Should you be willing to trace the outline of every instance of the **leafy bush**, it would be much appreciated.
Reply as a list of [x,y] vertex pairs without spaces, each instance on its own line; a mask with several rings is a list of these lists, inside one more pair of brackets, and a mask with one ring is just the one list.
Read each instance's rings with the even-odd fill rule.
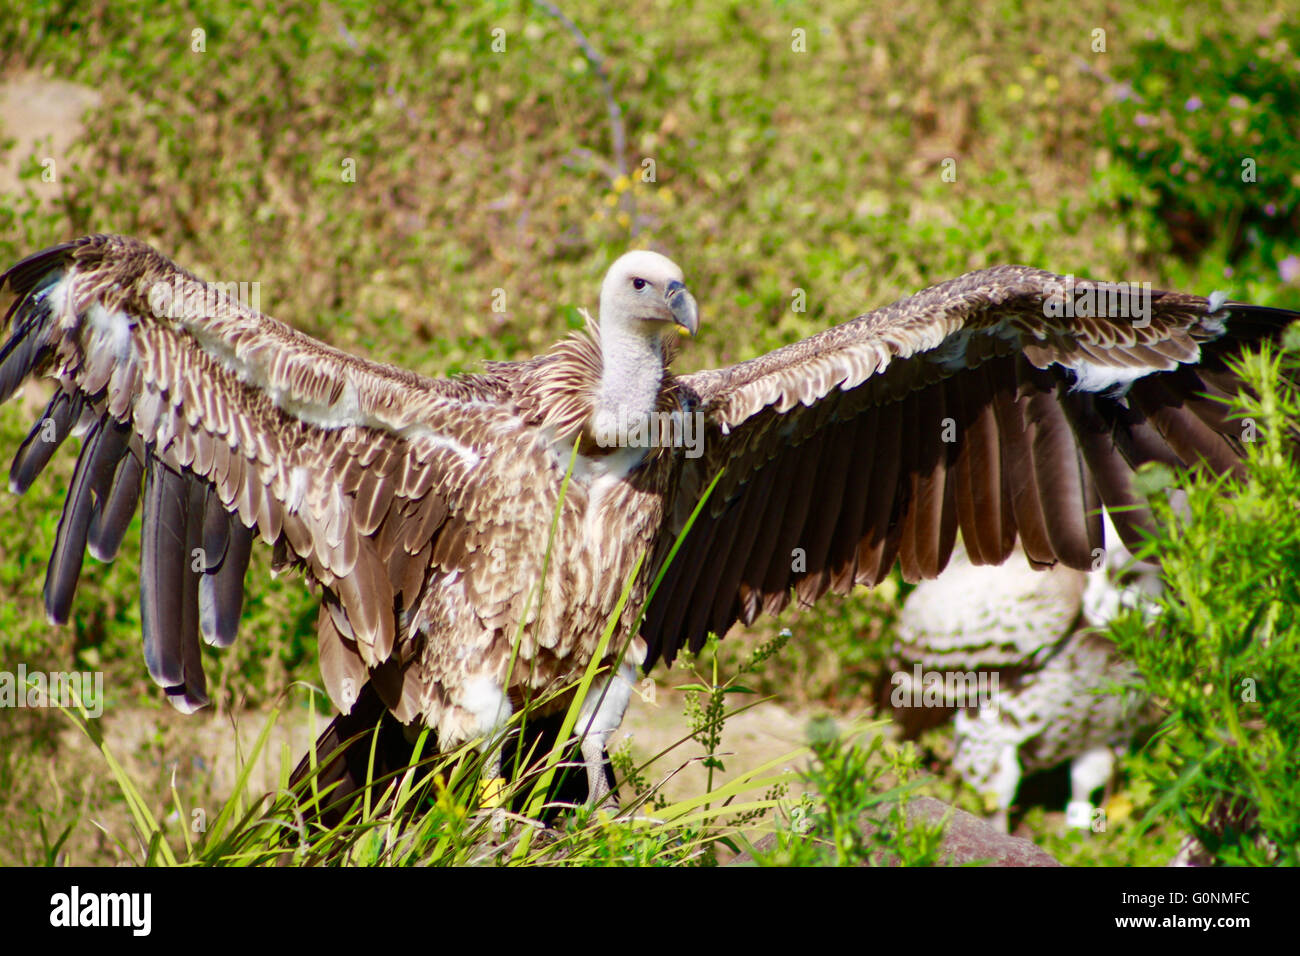
[[1171,233],[1174,249],[1192,256],[1215,242],[1222,242],[1231,261],[1256,250],[1272,268],[1286,255],[1300,217],[1300,75],[1295,66],[1300,50],[1300,25],[1293,21],[1268,28],[1242,42],[1225,44],[1223,35],[1203,34],[1188,42],[1161,33],[1138,42],[1117,68],[1109,104],[1102,114],[1101,137],[1118,159],[1105,184],[1121,202],[1154,208]]
[[878,730],[865,745],[842,733],[832,720],[823,717],[808,724],[808,737],[813,759],[802,775],[812,790],[788,815],[790,825],[778,831],[776,842],[765,852],[755,851],[755,860],[764,865],[892,865],[929,866],[939,863],[943,826],[918,819],[909,821],[905,809],[908,796],[915,788],[916,752],[910,743],[901,749],[887,744]]
[[[1160,555],[1167,589],[1161,601],[1162,615],[1154,627],[1137,613],[1120,618],[1115,627],[1117,642],[1139,667],[1166,718],[1137,766],[1150,783],[1154,801],[1142,823],[1147,827],[1169,814],[1192,833],[1213,860],[1225,864],[1300,864],[1300,508],[1300,461],[1292,445],[1300,431],[1300,391],[1291,383],[1300,371],[1300,351],[1247,356],[1240,367],[1257,394],[1241,400],[1241,419],[1249,479],[1241,484],[1225,478],[1179,477],[1160,467],[1142,475],[1159,527],[1146,549]],[[1174,485],[1186,493],[1186,507],[1175,507],[1166,491]]]

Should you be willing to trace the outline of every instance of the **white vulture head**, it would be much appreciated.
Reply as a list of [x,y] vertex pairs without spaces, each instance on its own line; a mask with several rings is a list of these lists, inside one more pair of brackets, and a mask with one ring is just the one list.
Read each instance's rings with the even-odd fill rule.
[[602,284],[599,307],[602,332],[633,332],[644,337],[657,338],[676,326],[695,336],[698,330],[698,310],[695,300],[684,284],[682,270],[666,256],[647,250],[634,250],[623,255],[611,265]]

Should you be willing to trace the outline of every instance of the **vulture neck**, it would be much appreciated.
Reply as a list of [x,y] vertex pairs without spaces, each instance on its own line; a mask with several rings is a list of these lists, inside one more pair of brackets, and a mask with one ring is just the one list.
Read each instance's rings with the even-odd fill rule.
[[636,424],[647,422],[658,405],[665,367],[664,349],[658,334],[647,335],[638,329],[630,329],[621,324],[612,323],[601,327],[600,336],[602,367],[592,408],[591,431],[598,444],[605,447],[622,447],[629,432],[638,429]]

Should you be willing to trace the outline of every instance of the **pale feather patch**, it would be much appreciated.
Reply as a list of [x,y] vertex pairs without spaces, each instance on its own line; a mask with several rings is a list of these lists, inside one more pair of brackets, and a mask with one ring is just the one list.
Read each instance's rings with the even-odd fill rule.
[[295,466],[290,470],[288,487],[285,496],[285,506],[290,513],[296,513],[300,510],[305,499],[309,481],[309,472],[305,466]]
[[[646,449],[623,447],[606,456],[598,457],[578,456],[574,463],[573,480],[588,486],[587,504],[583,524],[583,534],[589,548],[595,553],[600,553],[607,544],[609,526],[601,518],[602,504],[626,479],[645,457]],[[550,449],[557,468],[566,469],[571,448],[566,452],[558,441]],[[564,461],[559,459],[563,451]]]
[[469,680],[465,685],[460,698],[460,706],[472,715],[475,723],[475,728],[472,736],[490,737],[509,720],[511,713],[509,701],[499,684],[488,678],[480,676]]
[[644,638],[638,634],[632,640],[624,655],[624,660],[637,667],[639,667],[644,664],[648,654],[648,646]]
[[98,302],[93,302],[87,311],[87,320],[92,332],[92,345],[98,349],[107,349],[119,364],[124,363],[129,359],[131,351],[131,324],[129,316],[121,311],[110,312]]
[[341,429],[362,423],[364,418],[361,410],[358,390],[350,377],[344,375],[340,396],[333,404],[326,406],[319,403],[303,400],[280,389],[270,390],[274,403],[287,413],[306,423],[329,430]]
[[[242,382],[265,393],[278,408],[304,423],[331,430],[355,426],[373,428],[406,440],[429,439],[436,447],[451,451],[472,467],[480,462],[480,456],[471,449],[435,432],[422,423],[389,419],[363,407],[365,402],[354,382],[344,374],[342,392],[335,401],[328,403],[295,393],[281,382],[271,362],[260,358],[271,353],[271,349],[249,350],[243,355],[228,341],[203,324],[182,321],[183,327],[194,337],[201,350]],[[492,404],[476,400],[459,401],[444,399],[460,408],[496,409]]]
[[609,735],[619,727],[624,717],[632,694],[635,677],[633,666],[625,661],[613,677],[598,677],[593,681],[583,702],[575,729],[582,735]]
[[423,425],[414,425],[394,431],[398,436],[409,441],[419,440],[433,446],[434,450],[451,452],[464,461],[469,468],[473,468],[481,462],[482,457],[479,453],[455,440],[437,432]]
[[1100,365],[1084,361],[1079,361],[1071,366],[1077,378],[1070,391],[1083,391],[1098,393],[1119,389],[1126,392],[1132,383],[1158,370],[1147,367],[1124,367]]
[[[588,478],[597,481],[608,479],[615,482],[624,480],[644,459],[647,452],[645,448],[625,446],[605,456],[591,457],[579,455],[574,468],[574,477],[578,479]],[[557,443],[552,449],[558,462],[563,443]],[[567,467],[568,454],[564,454],[564,467]],[[568,450],[571,454],[571,445]]]
[[71,295],[75,282],[75,272],[70,272],[58,281],[53,283],[39,293],[38,298],[46,303],[52,316],[63,329],[74,329],[77,319],[75,311],[71,307]]

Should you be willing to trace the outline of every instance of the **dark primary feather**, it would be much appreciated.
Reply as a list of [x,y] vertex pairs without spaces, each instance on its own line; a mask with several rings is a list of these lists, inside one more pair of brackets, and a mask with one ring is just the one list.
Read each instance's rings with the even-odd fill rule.
[[127,530],[135,513],[141,494],[144,466],[135,451],[128,451],[119,462],[106,496],[98,501],[92,512],[88,535],[88,549],[98,560],[109,562],[115,559]]
[[184,477],[156,460],[151,460],[146,471],[143,514],[141,572],[142,622],[146,664],[154,681],[166,689],[183,685],[186,680],[181,630],[185,592],[188,491]]
[[0,351],[0,402],[7,401],[29,373],[32,368],[39,364],[48,352],[48,347],[44,341],[45,326],[49,314],[38,310],[24,316],[22,322],[14,330],[13,334]]
[[80,415],[81,403],[79,396],[71,397],[65,392],[59,390],[51,400],[42,418],[37,421],[18,450],[12,463],[10,473],[10,490],[16,494],[24,494],[52,457],[54,453],[70,433]]
[[92,423],[84,442],[68,492],[46,578],[45,597],[47,612],[52,623],[66,623],[91,530],[98,531],[97,518],[112,486],[119,463],[128,452],[127,430],[107,415]]
[[[201,629],[205,642],[216,647],[229,647],[236,638],[243,602],[243,584],[249,561],[254,537],[254,529],[247,528],[235,517],[225,512],[213,493],[207,495],[205,519],[205,547],[212,547],[206,552],[209,562],[199,583],[200,617]],[[209,529],[224,525],[224,532]]]
[[67,622],[72,600],[84,555],[92,502],[91,489],[95,479],[94,468],[102,433],[102,422],[95,422],[88,433],[72,477],[64,504],[45,581],[44,596],[47,615],[52,623],[62,624]]
[[203,531],[203,505],[208,491],[201,482],[191,476],[187,476],[185,482],[186,507],[186,531],[181,565],[183,587],[181,603],[181,617],[178,630],[184,678],[181,688],[167,688],[168,698],[179,697],[175,705],[184,712],[190,712],[207,704],[206,679],[202,666],[200,648],[200,608],[199,595],[200,581],[205,575],[202,555]]

